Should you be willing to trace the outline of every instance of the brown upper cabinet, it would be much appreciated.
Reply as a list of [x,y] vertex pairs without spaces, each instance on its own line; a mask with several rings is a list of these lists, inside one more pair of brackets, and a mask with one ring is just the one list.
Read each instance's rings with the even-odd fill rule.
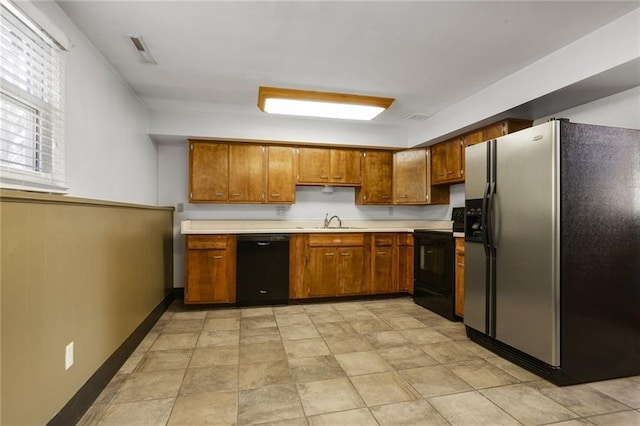
[[189,202],[226,202],[228,199],[228,156],[229,148],[227,144],[201,142],[195,143],[190,141],[189,164],[189,183],[190,189]]
[[262,203],[265,198],[265,186],[264,169],[265,147],[259,145],[245,144],[229,144],[229,167],[228,171],[229,193],[228,202],[257,203]]
[[449,193],[448,188],[432,188],[431,183],[431,172],[430,149],[423,148],[401,151],[394,153],[393,177],[393,204],[408,205],[445,204],[449,204]]
[[393,162],[393,151],[371,150],[365,151],[362,155],[362,186],[356,188],[355,192],[356,204],[392,204],[393,200],[392,196]]
[[215,142],[198,142],[190,141],[190,202],[253,203],[262,203],[264,199],[264,149],[261,145],[243,144],[231,144]]
[[464,182],[465,178],[465,147],[521,130],[532,125],[532,121],[515,119],[508,119],[465,134],[431,146],[432,155],[431,170],[432,185],[451,184]]
[[294,164],[294,147],[266,146],[248,143],[234,143],[199,141],[190,141],[190,157],[189,180],[190,184],[189,201],[195,203],[293,203],[295,199]]
[[316,185],[355,186],[361,184],[361,151],[353,149],[322,148],[300,147],[298,150],[298,166],[297,183],[303,185]]
[[295,148],[290,146],[267,146],[267,188],[266,203],[281,203],[283,204],[295,202],[295,181],[294,160]]

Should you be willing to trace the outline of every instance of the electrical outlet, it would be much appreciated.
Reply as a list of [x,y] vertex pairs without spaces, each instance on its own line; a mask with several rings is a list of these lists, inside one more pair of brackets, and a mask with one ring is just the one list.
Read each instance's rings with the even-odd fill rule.
[[74,344],[75,343],[71,342],[66,346],[65,351],[65,370],[67,370],[73,365],[74,361],[74,347],[73,349]]
[[276,206],[276,216],[285,216],[286,211],[286,207],[284,206]]
[[176,212],[184,212],[184,203],[180,202],[176,204]]
[[388,208],[388,212],[389,216],[393,216],[394,212],[394,210],[393,206],[389,206]]

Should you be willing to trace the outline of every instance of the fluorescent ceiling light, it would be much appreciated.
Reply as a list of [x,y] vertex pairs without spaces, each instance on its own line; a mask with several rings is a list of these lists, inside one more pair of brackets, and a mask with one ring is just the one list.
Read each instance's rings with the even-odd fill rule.
[[394,98],[386,98],[336,93],[298,90],[267,87],[259,87],[258,106],[263,112],[278,114],[359,120],[371,120],[393,104]]

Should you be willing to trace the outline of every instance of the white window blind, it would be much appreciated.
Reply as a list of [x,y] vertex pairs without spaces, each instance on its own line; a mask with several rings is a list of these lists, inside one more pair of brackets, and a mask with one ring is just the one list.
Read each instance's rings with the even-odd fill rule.
[[63,51],[49,35],[34,21],[8,0],[1,0],[0,27],[0,181],[1,187],[59,192],[66,191],[64,149],[64,109],[63,94],[64,70]]

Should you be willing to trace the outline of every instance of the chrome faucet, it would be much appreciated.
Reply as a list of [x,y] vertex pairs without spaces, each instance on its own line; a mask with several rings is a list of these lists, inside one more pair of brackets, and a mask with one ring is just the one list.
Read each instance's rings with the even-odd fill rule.
[[339,227],[342,227],[342,222],[339,216],[335,215],[330,218],[328,218],[328,212],[325,216],[324,223],[324,228],[329,228],[331,223],[333,219],[337,219],[338,221]]

